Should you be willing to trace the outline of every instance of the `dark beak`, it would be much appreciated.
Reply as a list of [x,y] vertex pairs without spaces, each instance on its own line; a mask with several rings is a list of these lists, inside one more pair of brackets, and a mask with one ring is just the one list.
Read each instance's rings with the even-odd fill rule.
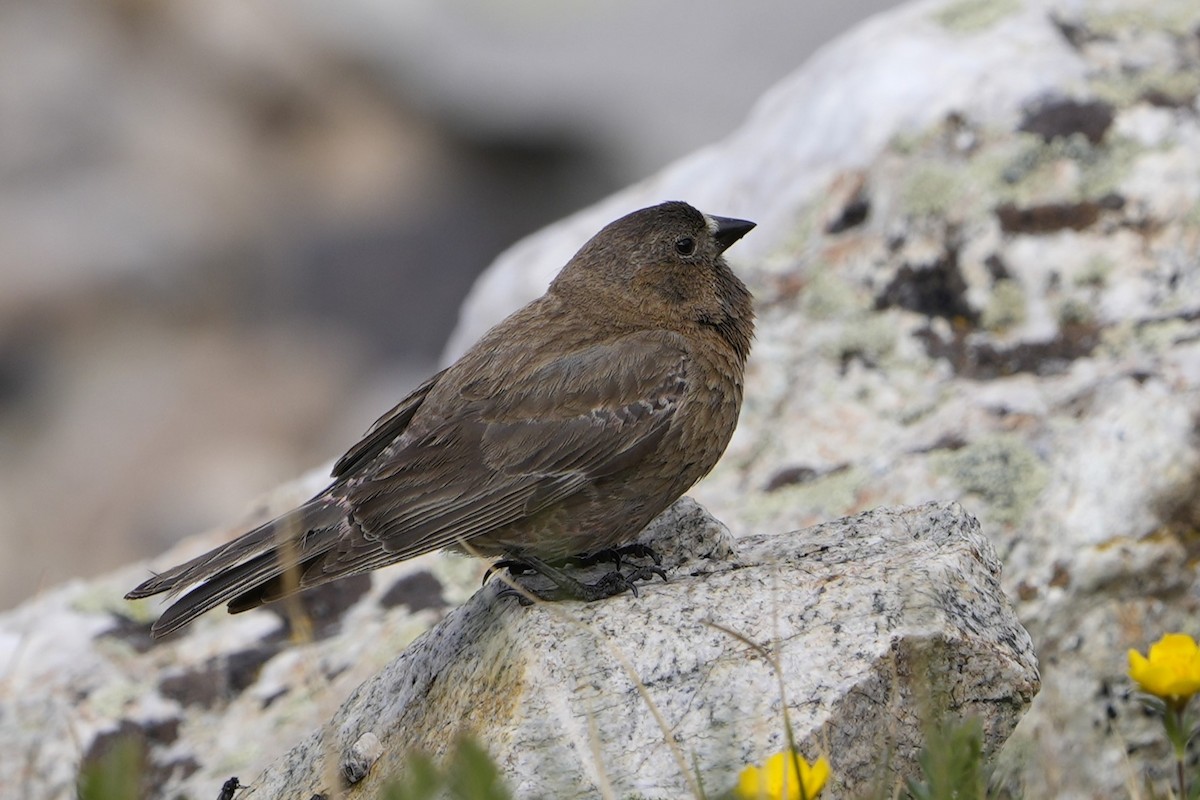
[[709,219],[716,224],[716,229],[713,235],[719,245],[722,252],[741,238],[756,226],[756,223],[746,220],[709,215]]

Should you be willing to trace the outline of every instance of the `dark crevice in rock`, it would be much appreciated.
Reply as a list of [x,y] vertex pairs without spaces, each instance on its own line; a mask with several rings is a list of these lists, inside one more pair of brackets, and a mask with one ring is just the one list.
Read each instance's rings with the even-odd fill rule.
[[967,285],[959,267],[957,247],[948,247],[943,255],[931,264],[914,266],[908,264],[902,265],[892,280],[875,299],[876,311],[897,307],[923,314],[930,317],[940,317],[953,321],[965,321],[971,328],[978,324],[978,313],[971,307],[966,298]]
[[151,637],[151,622],[137,621],[129,617],[113,613],[112,617],[114,625],[98,635],[98,638],[113,638],[125,643],[138,653],[148,652],[154,645],[156,640]]
[[994,209],[1002,231],[1009,234],[1045,234],[1066,230],[1084,230],[1095,224],[1104,210],[1115,210],[1124,206],[1124,200],[1118,195],[1107,195],[1098,199],[1067,203],[1047,203],[1021,207],[1008,202]]
[[[1176,321],[1193,322],[1200,320],[1200,307],[1177,312],[1146,317],[1135,322],[1135,329],[1140,332],[1154,326]],[[1193,341],[1197,336],[1185,333],[1173,339],[1176,343]]]
[[1093,145],[1098,144],[1104,137],[1115,119],[1115,108],[1110,104],[1100,100],[1077,100],[1069,98],[1044,99],[1027,110],[1018,130],[1038,135],[1046,142],[1080,133]]
[[1195,90],[1187,89],[1179,89],[1172,91],[1159,87],[1146,89],[1140,96],[1141,100],[1153,106],[1170,109],[1182,109],[1186,111],[1194,109],[1198,94]]
[[180,780],[185,779],[195,773],[200,769],[200,763],[194,758],[190,756],[186,756],[166,763],[160,769],[164,779]]
[[281,650],[283,645],[279,644],[263,645],[231,653],[223,657],[211,659],[199,668],[171,674],[161,680],[158,687],[160,694],[185,706],[191,705],[211,708],[240,694],[257,680],[262,666]]
[[842,464],[832,468],[821,470],[812,467],[800,465],[783,468],[771,476],[764,488],[765,492],[773,492],[785,487],[798,485],[812,482],[820,478],[844,472],[849,468],[849,464]]
[[223,695],[223,681],[219,678],[220,671],[210,666],[199,669],[187,671],[166,676],[159,681],[158,690],[160,694],[185,706],[213,707]]
[[985,341],[971,342],[964,331],[955,331],[947,340],[927,327],[916,334],[925,344],[928,355],[932,358],[944,358],[949,362],[957,375],[978,380],[985,380],[1021,373],[1030,373],[1043,376],[1062,373],[1070,362],[1090,355],[1099,342],[1101,326],[1090,322],[1064,324],[1055,338],[1046,341],[1022,343],[1004,347]]
[[772,492],[784,487],[808,483],[814,480],[820,474],[817,469],[806,466],[792,466],[777,471],[768,481],[764,487],[764,491]]
[[1200,468],[1194,468],[1183,479],[1161,492],[1151,503],[1151,508],[1159,521],[1157,534],[1174,537],[1183,547],[1190,563],[1200,558]]
[[279,648],[268,646],[260,646],[245,650],[237,651],[222,659],[225,663],[225,668],[229,688],[236,693],[242,692],[254,683],[257,679],[262,666],[279,652]]
[[877,360],[873,355],[870,348],[859,346],[845,346],[838,355],[839,376],[843,377],[847,375],[852,364],[856,361],[869,369],[876,369],[879,365]]
[[[301,608],[311,626],[312,636],[316,639],[325,638],[337,632],[343,615],[371,590],[371,576],[364,574],[345,578],[304,591],[298,597]],[[291,638],[292,624],[287,600],[263,606],[280,616],[284,624],[281,630],[268,639],[269,642]]]
[[392,608],[399,605],[405,605],[414,613],[422,610],[443,608],[448,605],[443,593],[443,584],[429,572],[423,571],[402,577],[391,586],[379,601],[383,608]]
[[825,233],[833,235],[838,234],[850,229],[857,227],[866,221],[870,212],[870,203],[864,192],[858,191],[850,200],[842,210],[840,214],[826,226]]
[[1053,13],[1050,17],[1051,21],[1071,47],[1076,50],[1081,50],[1084,46],[1102,38],[1078,20],[1070,20]]
[[263,709],[267,709],[278,700],[288,694],[288,690],[286,688],[282,688],[277,691],[262,699],[261,707]]
[[921,454],[939,451],[955,451],[960,450],[968,444],[967,440],[958,434],[950,433],[944,433],[931,444],[911,451],[914,454]]
[[1012,275],[1007,265],[999,254],[994,253],[985,258],[984,265],[988,271],[993,281],[998,282],[998,281],[1010,279]]

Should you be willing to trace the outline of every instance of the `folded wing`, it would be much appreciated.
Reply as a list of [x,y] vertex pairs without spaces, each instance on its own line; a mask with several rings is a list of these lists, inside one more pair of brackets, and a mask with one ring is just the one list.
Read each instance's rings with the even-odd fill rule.
[[473,385],[461,387],[456,410],[430,409],[427,419],[421,406],[437,380],[454,380],[449,372],[438,374],[385,416],[336,464],[333,485],[308,503],[232,542],[142,584],[129,595],[138,597],[200,584],[173,604],[153,628],[161,636],[225,601],[237,613],[297,591],[370,570],[474,538],[550,508],[599,480],[634,467],[659,446],[687,389],[687,358],[677,339],[666,334],[639,334],[561,355],[490,394]]

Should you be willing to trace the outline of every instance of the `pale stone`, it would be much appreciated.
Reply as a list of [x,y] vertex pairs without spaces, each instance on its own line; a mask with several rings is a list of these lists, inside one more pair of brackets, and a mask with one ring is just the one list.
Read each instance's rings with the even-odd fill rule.
[[[524,608],[486,588],[355,692],[323,731],[313,734],[255,780],[247,797],[302,797],[329,791],[325,763],[349,743],[378,732],[383,752],[372,773],[354,788],[353,797],[376,796],[388,779],[398,778],[412,749],[443,757],[459,736],[472,736],[492,754],[515,797],[591,798],[603,781],[620,797],[677,798],[689,792],[671,750],[676,746],[687,765],[698,764],[706,787],[731,787],[740,768],[784,748],[781,695],[799,745],[810,760],[824,753],[832,762],[835,785],[846,795],[863,788],[879,773],[881,753],[890,752],[894,775],[914,775],[924,736],[938,714],[968,714],[981,720],[989,754],[1002,744],[1039,687],[1032,643],[1000,592],[1000,563],[977,522],[955,504],[880,510],[793,533],[743,537],[735,560],[708,562],[705,556],[728,532],[685,498],[641,538],[666,555],[672,581],[642,584],[640,593],[593,604],[563,603]],[[783,688],[768,658],[777,660]]]

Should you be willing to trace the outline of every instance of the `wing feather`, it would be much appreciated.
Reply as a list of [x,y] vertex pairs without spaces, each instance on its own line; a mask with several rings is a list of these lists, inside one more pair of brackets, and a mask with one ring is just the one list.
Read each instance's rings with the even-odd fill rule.
[[500,530],[593,488],[595,482],[633,467],[658,448],[687,392],[687,350],[670,334],[643,333],[550,358],[541,366],[490,390],[476,378],[455,388],[453,368],[432,377],[380,419],[334,467],[335,483],[309,503],[225,546],[149,580],[129,594],[136,597],[198,585],[174,603],[154,627],[156,636],[171,632],[224,601],[233,613],[282,597],[294,585],[282,580],[286,569],[299,569],[297,588],[303,589],[377,568]]
[[687,389],[686,351],[663,337],[641,335],[599,345],[550,362],[506,390],[501,398],[475,400],[460,414],[400,448],[368,474],[347,484],[342,499],[359,531],[387,555],[382,556],[367,545],[329,551],[320,560],[313,575],[322,582],[452,545],[500,529],[554,506],[599,480],[634,466],[660,444]]
[[404,431],[425,400],[430,391],[447,371],[442,370],[420,385],[399,403],[376,421],[359,442],[350,448],[335,464],[332,475],[335,479],[346,477],[380,454],[396,440]]

